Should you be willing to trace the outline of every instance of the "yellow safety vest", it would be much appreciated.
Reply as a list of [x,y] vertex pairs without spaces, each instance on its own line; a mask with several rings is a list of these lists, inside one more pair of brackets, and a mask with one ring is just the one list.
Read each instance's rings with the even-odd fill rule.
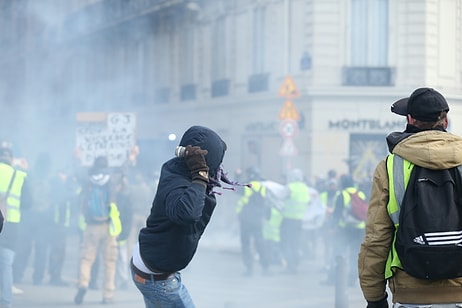
[[251,188],[245,187],[244,194],[239,200],[236,209],[236,214],[240,214],[244,206],[248,204],[251,196],[255,193],[259,193],[264,197],[266,197],[266,187],[261,184],[260,182],[256,181],[251,181],[250,184],[251,184]]
[[[71,213],[71,202],[69,201],[67,201],[65,205],[64,218],[64,224],[62,224],[66,227],[69,227],[70,225]],[[60,213],[61,215],[60,206],[58,205],[56,205],[54,209],[54,222],[58,224],[61,220]]]
[[403,269],[402,265],[395,248],[396,234],[399,224],[400,207],[414,166],[414,164],[395,154],[390,154],[387,158],[386,165],[387,163],[387,169],[389,185],[389,200],[387,206],[387,210],[391,219],[393,222],[395,227],[395,231],[391,249],[390,249],[387,260],[385,270],[385,279],[392,277],[394,272],[394,268],[398,268]]
[[288,184],[290,192],[290,198],[285,201],[282,211],[284,218],[302,220],[303,218],[311,198],[309,188],[307,185],[302,182],[293,182]]
[[4,163],[0,163],[0,194],[5,195],[8,189],[8,187],[14,174],[14,178],[6,203],[6,213],[4,213],[5,219],[8,222],[15,223],[19,223],[21,218],[20,207],[21,193],[24,182],[27,175],[24,171],[16,169],[16,175],[15,172],[15,168],[9,165]]
[[327,207],[328,205],[328,192],[326,191],[319,193],[319,197],[322,203]]
[[264,221],[262,226],[263,230],[262,229],[263,238],[267,240],[270,240],[275,242],[279,242],[280,240],[280,226],[283,219],[283,217],[279,210],[275,209],[276,208],[271,208],[271,214],[269,219]]
[[110,205],[110,209],[109,216],[110,220],[109,227],[109,232],[111,236],[119,236],[122,231],[122,224],[120,218],[120,213],[117,206],[115,202],[111,202]]
[[[110,204],[109,217],[109,234],[112,236],[117,236],[121,234],[122,230],[122,225],[120,217],[120,213],[117,206],[115,202],[111,202]],[[82,213],[79,218],[79,227],[82,231],[85,230],[85,229],[87,225],[85,221],[85,217]]]
[[[339,194],[343,195],[344,207],[346,211],[349,211],[351,206],[351,198],[350,194],[352,194],[358,191],[358,189],[354,187],[349,187],[345,189],[344,189],[337,194],[335,200],[335,205],[337,198],[341,195]],[[356,222],[348,222],[342,217],[339,222],[339,226],[343,228],[344,227],[353,227],[359,229],[364,229],[366,224],[365,221]],[[361,199],[365,200],[366,198],[365,194],[359,190],[358,195]]]

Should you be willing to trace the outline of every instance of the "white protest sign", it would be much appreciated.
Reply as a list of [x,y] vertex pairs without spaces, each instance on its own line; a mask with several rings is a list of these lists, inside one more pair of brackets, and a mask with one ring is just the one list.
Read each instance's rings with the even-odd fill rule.
[[121,166],[128,160],[130,152],[136,144],[136,117],[134,113],[108,113],[106,114],[89,114],[88,117],[80,116],[77,124],[76,139],[76,145],[82,165],[87,166],[92,166],[94,159],[98,156],[106,156],[108,159],[109,166]]

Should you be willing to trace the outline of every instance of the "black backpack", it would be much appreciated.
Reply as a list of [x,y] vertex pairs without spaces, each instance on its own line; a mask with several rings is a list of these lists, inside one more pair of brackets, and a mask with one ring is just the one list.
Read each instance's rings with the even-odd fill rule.
[[400,209],[399,222],[396,237],[395,247],[404,270],[411,276],[421,279],[435,280],[462,277],[462,182],[460,173],[458,168],[443,170],[432,170],[418,166],[414,166]]

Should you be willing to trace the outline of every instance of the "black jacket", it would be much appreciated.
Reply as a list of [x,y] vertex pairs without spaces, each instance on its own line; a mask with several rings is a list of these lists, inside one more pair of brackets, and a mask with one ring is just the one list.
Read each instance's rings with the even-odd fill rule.
[[[196,251],[199,240],[209,222],[216,205],[215,195],[211,191],[213,187],[210,184],[207,188],[198,183],[192,183],[190,172],[183,158],[174,157],[163,164],[157,190],[145,228],[141,229],[138,237],[141,256],[147,267],[154,271],[167,272],[173,272],[178,271],[186,267],[192,259]],[[207,150],[206,161],[209,168],[209,176],[213,178],[217,176],[227,146],[220,137],[213,131],[205,127],[193,126],[185,132],[180,142],[181,146],[193,145]]]

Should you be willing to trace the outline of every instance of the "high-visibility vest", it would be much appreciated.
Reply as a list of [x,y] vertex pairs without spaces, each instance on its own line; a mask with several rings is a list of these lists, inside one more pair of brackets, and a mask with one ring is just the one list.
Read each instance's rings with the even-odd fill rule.
[[328,192],[326,191],[324,191],[319,194],[319,197],[322,203],[327,207],[328,207]]
[[[356,187],[348,187],[338,192],[335,199],[335,205],[337,198],[339,198],[341,194],[343,197],[343,202],[344,210],[346,211],[350,211],[351,207],[351,194],[358,192],[358,196],[362,199],[365,200],[366,198],[365,194],[357,189]],[[343,228],[349,226],[347,227],[352,227],[358,229],[365,229],[365,225],[366,225],[365,221],[362,221],[353,223],[345,221],[343,217],[342,217],[339,222],[339,227]]]
[[388,213],[395,226],[395,232],[391,248],[388,255],[385,270],[385,279],[390,278],[393,274],[394,268],[398,268],[403,269],[402,265],[395,248],[396,235],[397,229],[399,226],[399,219],[401,203],[403,199],[414,165],[414,164],[394,154],[390,154],[386,159],[389,187],[389,200],[387,206]]
[[290,191],[290,195],[289,199],[284,202],[284,206],[282,210],[282,215],[283,213],[284,218],[302,220],[308,205],[311,199],[309,188],[305,183],[301,182],[292,182],[287,185]]
[[236,209],[236,214],[240,214],[242,210],[249,202],[251,196],[255,193],[259,193],[264,197],[266,197],[266,187],[261,184],[261,182],[257,181],[251,181],[250,184],[251,184],[251,188],[245,187],[244,194],[239,200]]
[[111,236],[119,236],[122,231],[122,224],[120,218],[120,213],[117,206],[115,202],[111,202],[110,204],[109,219],[110,217],[109,224],[109,232]]
[[65,204],[64,215],[64,221],[62,217],[61,218],[62,213],[61,206],[60,204],[55,205],[54,210],[54,221],[57,225],[58,224],[62,222],[65,227],[69,227],[70,226],[71,212],[71,201],[67,200]]
[[14,176],[6,203],[6,213],[3,213],[5,217],[5,221],[13,223],[19,223],[21,218],[20,206],[22,186],[23,186],[25,179],[27,175],[24,171],[16,169],[9,165],[4,163],[0,163],[0,194],[5,195],[7,191],[13,176]]
[[[109,217],[108,224],[109,230],[109,234],[112,236],[117,236],[121,234],[122,230],[122,225],[120,217],[120,213],[117,206],[115,202],[111,202],[110,204]],[[87,225],[85,221],[85,217],[82,213],[79,218],[79,228],[83,231],[85,230]]]
[[262,226],[263,230],[262,229],[263,238],[267,240],[270,240],[275,242],[279,242],[280,240],[280,226],[283,219],[283,217],[281,213],[277,209],[273,208],[271,208],[271,214],[269,219],[264,221]]

